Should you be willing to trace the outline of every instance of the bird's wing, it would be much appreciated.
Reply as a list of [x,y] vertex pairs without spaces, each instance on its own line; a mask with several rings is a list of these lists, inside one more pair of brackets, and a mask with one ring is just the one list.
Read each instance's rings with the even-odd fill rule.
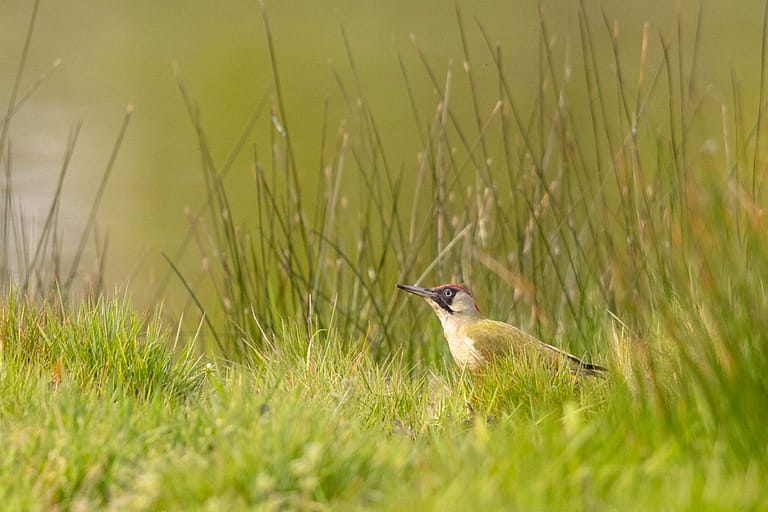
[[514,356],[520,357],[528,355],[538,354],[555,364],[566,361],[573,371],[579,371],[593,375],[598,375],[597,371],[606,371],[603,367],[584,362],[570,353],[548,344],[512,325],[498,321],[486,320],[494,324],[494,328],[489,329],[486,323],[485,327],[475,324],[468,326],[465,333],[469,338],[473,339],[475,349],[482,353],[485,359],[489,359],[496,355],[500,355],[504,353],[510,353]]

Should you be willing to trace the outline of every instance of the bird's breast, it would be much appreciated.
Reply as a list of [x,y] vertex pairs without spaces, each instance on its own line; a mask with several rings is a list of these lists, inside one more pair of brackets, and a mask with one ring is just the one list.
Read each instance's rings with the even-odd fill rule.
[[466,368],[470,370],[475,370],[484,363],[483,355],[475,348],[475,344],[473,340],[466,336],[458,335],[448,339],[449,348],[454,361],[462,368]]

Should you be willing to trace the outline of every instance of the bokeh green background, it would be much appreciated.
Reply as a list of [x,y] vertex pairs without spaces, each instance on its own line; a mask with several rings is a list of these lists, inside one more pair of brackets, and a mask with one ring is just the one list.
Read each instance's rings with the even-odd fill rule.
[[[203,202],[204,188],[195,133],[179,93],[174,66],[200,110],[216,163],[222,163],[259,101],[273,96],[274,89],[263,21],[257,1],[141,0],[124,2],[42,0],[23,82],[23,90],[45,72],[47,80],[14,118],[10,133],[14,188],[34,226],[44,216],[63,158],[68,132],[79,119],[84,123],[66,185],[62,215],[65,249],[75,241],[87,213],[127,104],[136,108],[98,219],[101,232],[110,234],[107,275],[111,283],[131,280],[134,293],[147,299],[166,268],[159,252],[173,253],[186,232],[185,207],[196,208]],[[413,84],[422,119],[430,121],[438,102],[415,48],[419,48],[442,81],[449,69],[453,71],[453,107],[459,116],[471,114],[456,12],[460,7],[475,60],[483,111],[492,110],[498,85],[477,23],[503,48],[507,78],[521,105],[529,104],[537,92],[540,46],[539,8],[559,57],[578,45],[577,1],[468,2],[401,1],[267,2],[290,129],[299,168],[310,186],[320,173],[320,142],[325,110],[329,134],[335,135],[341,121],[355,119],[355,101],[362,93],[375,115],[391,164],[415,169],[420,143],[418,133],[428,128],[416,124],[409,104],[399,58]],[[700,6],[701,20],[696,68],[697,84],[702,91],[701,130],[719,133],[720,104],[732,102],[731,76],[739,78],[745,109],[757,108],[763,5],[755,1],[584,1],[594,29],[605,34],[604,18],[617,25],[627,68],[622,70],[635,80],[643,23],[649,23],[649,69],[661,63],[661,40],[675,41],[680,26],[686,58],[691,58]],[[32,7],[30,0],[6,0],[0,6],[0,98],[8,98]],[[263,115],[228,180],[240,215],[247,222],[248,206],[254,197],[251,164],[252,144],[263,156],[269,153],[271,123],[268,115]],[[352,76],[341,32],[344,27],[360,77],[359,90]],[[610,46],[598,48],[607,72],[611,72]],[[61,59],[60,67],[49,69],[55,59]],[[337,75],[349,95],[345,100]]]

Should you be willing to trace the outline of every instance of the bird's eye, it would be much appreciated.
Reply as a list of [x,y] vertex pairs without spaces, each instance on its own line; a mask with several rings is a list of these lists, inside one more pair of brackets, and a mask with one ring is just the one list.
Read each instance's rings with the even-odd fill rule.
[[452,297],[454,293],[452,289],[448,288],[443,291],[443,293],[444,297],[448,298]]

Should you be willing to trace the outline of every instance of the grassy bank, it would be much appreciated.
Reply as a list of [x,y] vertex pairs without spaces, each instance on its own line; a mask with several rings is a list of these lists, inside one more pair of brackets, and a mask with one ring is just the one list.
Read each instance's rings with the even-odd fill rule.
[[[660,383],[656,400],[671,402],[669,410],[652,401],[614,364],[610,381],[582,380],[532,369],[503,366],[481,379],[471,379],[450,368],[426,368],[409,372],[399,362],[375,363],[368,352],[350,351],[342,340],[319,333],[312,340],[288,330],[274,340],[280,349],[263,353],[263,364],[247,367],[173,358],[169,350],[174,332],[154,323],[147,329],[127,304],[119,301],[85,305],[71,314],[12,301],[0,313],[0,435],[5,442],[0,461],[0,497],[6,510],[176,509],[241,510],[250,508],[315,510],[357,508],[398,509],[419,505],[436,510],[501,509],[638,510],[661,509],[760,509],[768,505],[765,489],[765,442],[755,438],[752,453],[738,450],[712,421],[737,429],[744,417],[711,418],[696,400],[687,400],[678,390],[696,385],[696,376],[686,371]],[[668,367],[685,366],[672,353]],[[744,387],[742,394],[758,392]]]

